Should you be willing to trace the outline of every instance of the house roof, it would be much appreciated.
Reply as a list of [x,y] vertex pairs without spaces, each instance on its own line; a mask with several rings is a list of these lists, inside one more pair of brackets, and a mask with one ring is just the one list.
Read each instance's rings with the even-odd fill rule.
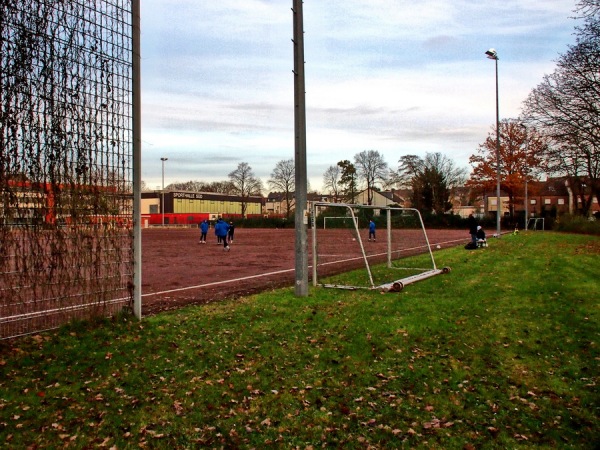
[[[285,193],[281,192],[271,192],[267,195],[266,200],[268,202],[281,202],[285,200]],[[292,197],[293,199],[294,195],[292,192]]]
[[405,202],[405,198],[401,195],[401,191],[394,189],[390,189],[392,190],[384,191],[379,191],[378,193],[385,197],[394,203],[401,204]]

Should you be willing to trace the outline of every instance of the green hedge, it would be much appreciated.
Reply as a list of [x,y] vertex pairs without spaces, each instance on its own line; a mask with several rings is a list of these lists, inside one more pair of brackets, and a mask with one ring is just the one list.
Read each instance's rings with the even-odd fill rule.
[[600,221],[593,217],[589,219],[581,216],[568,215],[558,216],[554,222],[552,229],[555,231],[575,233],[595,235],[600,235]]

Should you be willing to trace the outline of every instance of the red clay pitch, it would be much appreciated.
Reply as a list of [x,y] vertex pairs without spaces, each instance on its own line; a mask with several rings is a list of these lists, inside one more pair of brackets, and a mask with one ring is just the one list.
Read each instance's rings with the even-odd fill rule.
[[[143,314],[147,315],[191,304],[200,304],[247,295],[275,288],[294,285],[295,247],[295,231],[291,229],[248,229],[237,227],[229,252],[225,252],[222,245],[217,245],[213,229],[209,230],[207,244],[199,244],[199,229],[170,229],[166,228],[144,229],[142,235],[142,292]],[[468,242],[470,236],[466,230],[426,230],[432,248],[454,246]],[[327,236],[327,247],[341,254],[356,243],[348,241],[348,231]],[[380,231],[378,242],[368,242],[366,229],[361,234],[366,252],[385,252],[386,244]],[[327,266],[328,274],[362,266],[358,262]],[[311,234],[308,230],[309,264],[312,265]],[[309,268],[309,277],[313,274]]]

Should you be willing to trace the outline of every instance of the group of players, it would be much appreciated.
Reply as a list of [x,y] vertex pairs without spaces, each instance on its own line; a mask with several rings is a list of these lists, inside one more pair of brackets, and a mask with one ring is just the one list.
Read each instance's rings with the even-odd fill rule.
[[[230,249],[229,243],[230,245],[233,241],[235,227],[232,221],[228,223],[221,218],[218,218],[214,226],[215,234],[217,238],[217,244],[223,244],[223,251],[229,251]],[[208,220],[204,220],[199,224],[200,234],[201,232],[199,244],[206,244],[206,239],[207,235],[210,225]]]

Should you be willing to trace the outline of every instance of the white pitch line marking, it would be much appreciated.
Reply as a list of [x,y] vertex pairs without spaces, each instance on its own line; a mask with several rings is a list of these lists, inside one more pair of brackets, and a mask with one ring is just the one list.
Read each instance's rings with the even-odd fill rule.
[[238,278],[222,281],[214,282],[198,285],[191,286],[169,290],[150,293],[146,294],[142,294],[142,298],[143,297],[166,294],[171,293],[194,289],[225,284],[257,278],[280,274],[294,271],[296,269],[286,269],[277,271],[261,274]]

